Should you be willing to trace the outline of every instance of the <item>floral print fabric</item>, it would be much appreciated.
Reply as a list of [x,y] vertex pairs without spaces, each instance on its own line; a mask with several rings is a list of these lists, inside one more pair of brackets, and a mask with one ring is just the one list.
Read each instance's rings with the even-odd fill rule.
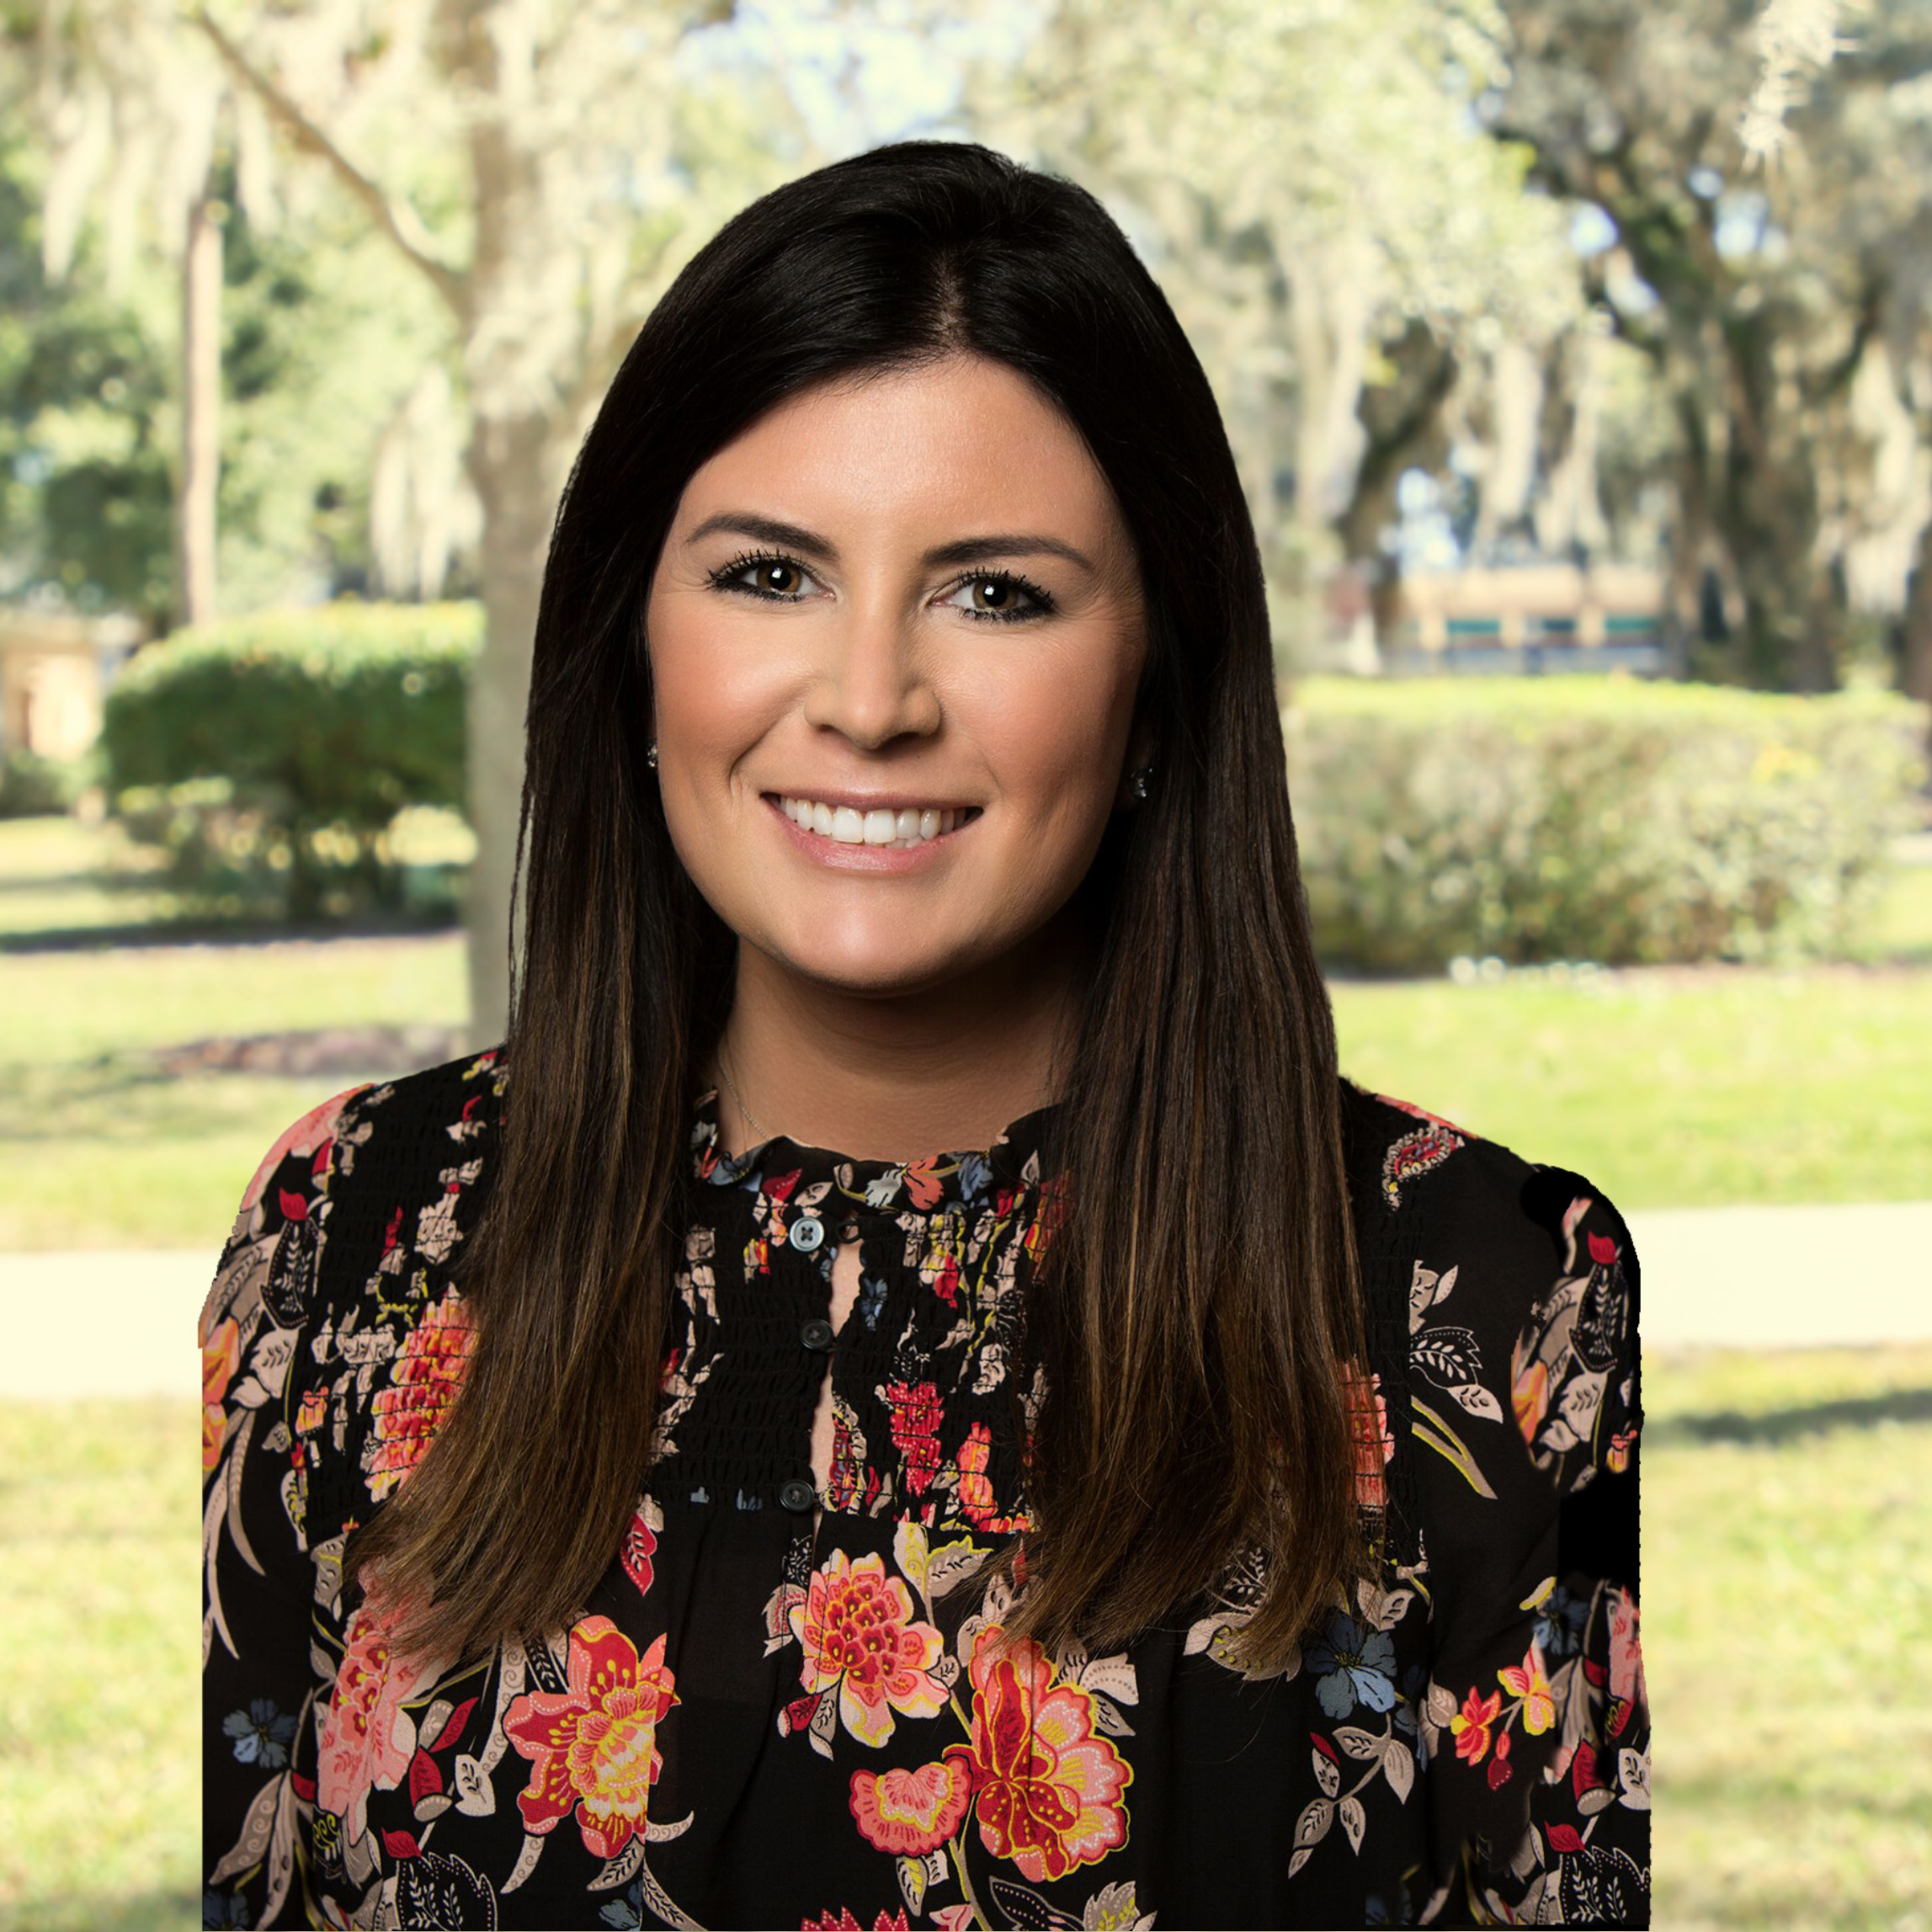
[[[343,1539],[409,1479],[461,1381],[472,1339],[450,1266],[476,1224],[501,1108],[514,1100],[501,1057],[489,1054],[328,1102],[282,1136],[248,1187],[204,1314],[205,1919],[218,1925],[926,1927],[1648,1924],[1648,1712],[1637,1631],[1637,1270],[1621,1218],[1581,1177],[1531,1165],[1449,1123],[1346,1087],[1343,1095],[1372,1359],[1352,1370],[1360,1505],[1391,1535],[1383,1576],[1332,1606],[1283,1670],[1249,1676],[1227,1647],[1266,1580],[1257,1552],[1235,1551],[1214,1587],[1114,1656],[1006,1642],[1010,1589],[973,1581],[978,1559],[1026,1527],[1019,1443],[1044,1391],[1023,1366],[1026,1284],[1052,1236],[1061,1185],[1041,1169],[1049,1109],[1014,1123],[995,1147],[913,1163],[857,1162],[779,1138],[725,1159],[711,1094],[694,1111],[686,1238],[652,1467],[610,1569],[567,1626],[460,1669],[396,1656],[384,1605],[341,1590]],[[849,1240],[861,1256],[858,1303],[828,1346],[831,1258]],[[810,1420],[829,1365],[835,1429],[831,1483],[811,1492]]]

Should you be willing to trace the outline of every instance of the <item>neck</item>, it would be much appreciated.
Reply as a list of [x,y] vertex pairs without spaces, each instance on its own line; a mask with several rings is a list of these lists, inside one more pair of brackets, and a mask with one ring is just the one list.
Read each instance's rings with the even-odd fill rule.
[[1056,1045],[1091,975],[1090,952],[1064,915],[1016,950],[961,977],[912,994],[870,997],[806,978],[741,941],[732,1009],[720,1043],[731,1077],[757,1120],[755,1128],[721,1081],[718,1100],[721,1151],[732,1155],[774,1134],[862,1159],[899,1161],[991,1145],[1009,1123],[1057,1097]]

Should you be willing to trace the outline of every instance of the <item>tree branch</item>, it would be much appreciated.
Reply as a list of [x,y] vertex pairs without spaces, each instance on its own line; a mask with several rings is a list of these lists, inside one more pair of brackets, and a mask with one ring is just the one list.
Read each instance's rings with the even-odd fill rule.
[[263,104],[300,147],[323,162],[368,212],[406,259],[423,274],[460,321],[467,317],[469,288],[466,275],[439,257],[427,228],[407,202],[395,200],[354,164],[330,137],[273,78],[255,66],[240,47],[201,6],[189,8],[185,17],[210,40],[225,65]]

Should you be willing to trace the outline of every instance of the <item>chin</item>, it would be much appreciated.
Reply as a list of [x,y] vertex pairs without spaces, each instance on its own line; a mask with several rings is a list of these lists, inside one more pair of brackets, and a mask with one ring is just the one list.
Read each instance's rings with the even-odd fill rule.
[[877,934],[875,944],[863,939],[849,944],[828,944],[822,930],[796,945],[769,946],[764,949],[781,968],[798,977],[858,996],[885,998],[916,994],[968,970],[972,961],[943,946],[907,945],[907,934],[902,923],[896,929]]

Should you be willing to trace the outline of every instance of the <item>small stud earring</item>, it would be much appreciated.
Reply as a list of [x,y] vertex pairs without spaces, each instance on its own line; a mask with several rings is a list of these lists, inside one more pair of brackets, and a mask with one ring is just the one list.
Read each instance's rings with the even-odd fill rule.
[[658,763],[658,753],[657,743],[653,741],[649,745],[647,753],[647,763],[653,769],[657,769]]
[[1154,768],[1150,765],[1138,769],[1132,775],[1131,782],[1132,790],[1136,797],[1142,800],[1146,799],[1149,794],[1151,777]]

